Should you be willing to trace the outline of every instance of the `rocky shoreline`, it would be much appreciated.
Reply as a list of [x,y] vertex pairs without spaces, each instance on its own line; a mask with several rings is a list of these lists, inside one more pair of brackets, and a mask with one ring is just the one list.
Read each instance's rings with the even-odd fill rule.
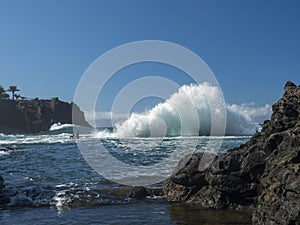
[[287,82],[284,88],[284,96],[276,103],[272,106],[273,111],[271,120],[265,121],[262,130],[254,135],[248,142],[217,157],[215,161],[207,168],[203,171],[199,171],[199,162],[204,154],[196,154],[187,156],[179,162],[178,166],[172,177],[169,178],[164,185],[163,191],[165,199],[172,202],[180,202],[198,204],[205,208],[221,209],[230,208],[240,209],[245,207],[253,209],[252,220],[253,224],[284,224],[289,225],[296,224],[300,224],[300,86],[297,86],[291,82]]
[[49,100],[41,100],[36,98],[31,100],[14,100],[0,99],[0,133],[11,134],[20,134],[35,133],[43,131],[47,131],[54,123],[68,124],[72,124],[72,116],[76,116],[76,125],[78,125],[90,127],[90,126],[86,121],[83,113],[78,106],[74,103],[69,103],[61,101],[57,98],[53,98]]
[[[125,198],[142,199],[148,196],[162,196],[168,201],[182,203],[208,209],[224,210],[229,209],[237,209],[241,212],[252,210],[252,224],[271,224],[300,225],[300,87],[288,81],[284,88],[284,95],[278,102],[273,105],[273,111],[271,119],[264,122],[262,130],[258,132],[246,143],[237,148],[232,149],[216,157],[212,164],[204,170],[199,170],[199,163],[204,153],[199,153],[186,156],[181,160],[173,174],[164,184],[162,192],[158,189],[154,190],[142,187],[124,187],[115,192],[107,191],[111,194]],[[6,193],[4,181],[0,175],[0,207],[6,205],[10,200]],[[86,204],[82,201],[75,201],[75,205]]]

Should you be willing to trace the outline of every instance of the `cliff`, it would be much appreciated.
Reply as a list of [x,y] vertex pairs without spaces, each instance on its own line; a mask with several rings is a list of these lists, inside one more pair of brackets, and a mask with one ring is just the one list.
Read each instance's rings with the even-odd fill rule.
[[284,96],[272,107],[273,111],[271,119],[265,122],[261,131],[257,133],[246,143],[237,148],[230,150],[223,154],[219,155],[209,167],[203,171],[199,171],[199,163],[203,155],[202,153],[187,156],[179,162],[176,170],[171,178],[167,180],[164,186],[164,196],[167,200],[198,204],[204,207],[219,209],[230,207],[235,208],[248,207],[253,208],[253,224],[284,224],[289,225],[296,224],[300,224],[300,86],[297,86],[291,82],[287,82],[284,89]]
[[52,124],[59,122],[62,124],[72,124],[72,113],[76,115],[77,125],[86,126],[91,126],[85,121],[84,114],[75,103],[69,103],[61,101],[57,98],[53,98],[50,100],[41,100],[37,99],[29,100],[16,101],[8,100],[0,100],[0,133],[14,134],[33,133],[49,130]]

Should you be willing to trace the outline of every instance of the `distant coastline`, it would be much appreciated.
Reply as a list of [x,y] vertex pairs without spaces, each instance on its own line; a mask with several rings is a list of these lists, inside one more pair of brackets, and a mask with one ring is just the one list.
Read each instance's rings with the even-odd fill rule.
[[56,123],[67,124],[72,124],[72,116],[76,116],[76,125],[90,127],[90,126],[85,119],[84,113],[80,109],[74,102],[70,103],[62,101],[57,98],[52,98],[47,100],[35,98],[31,100],[18,100],[0,99],[0,133],[9,134],[22,134],[35,133],[48,130],[52,125]]

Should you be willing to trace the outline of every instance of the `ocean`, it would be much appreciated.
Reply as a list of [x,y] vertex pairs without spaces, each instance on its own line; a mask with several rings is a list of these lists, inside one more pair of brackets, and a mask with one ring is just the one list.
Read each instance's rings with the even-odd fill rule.
[[[211,151],[207,146],[208,142],[220,141],[220,137],[197,136],[187,137],[142,138],[140,137],[121,139],[113,135],[112,129],[102,128],[92,132],[80,129],[80,139],[71,139],[70,135],[75,131],[73,125],[54,125],[49,131],[31,135],[8,135],[0,134],[0,146],[4,149],[0,151],[1,176],[5,179],[6,193],[10,198],[10,203],[6,206],[2,207],[0,211],[0,224],[133,224],[251,224],[251,214],[229,210],[218,211],[202,209],[197,206],[166,202],[160,196],[154,196],[139,200],[128,197],[123,193],[125,185],[112,182],[108,179],[113,166],[109,167],[102,166],[100,171],[95,171],[86,154],[82,152],[81,145],[98,147],[96,143],[103,145],[113,157],[127,165],[138,166],[149,166],[157,164],[169,156],[176,149],[178,158],[182,158],[187,152],[204,151]],[[246,142],[251,136],[225,136],[218,154]],[[124,179],[125,172],[115,168],[114,176],[120,176],[121,184]],[[154,172],[159,177],[160,173],[167,174],[172,172],[161,169]],[[162,187],[162,182],[155,184],[148,184],[152,187]],[[97,164],[103,164],[102,158],[97,158]]]

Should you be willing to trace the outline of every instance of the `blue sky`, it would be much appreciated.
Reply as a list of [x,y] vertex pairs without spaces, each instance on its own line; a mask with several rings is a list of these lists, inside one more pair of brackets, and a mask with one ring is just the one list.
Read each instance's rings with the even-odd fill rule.
[[[93,0],[43,0],[0,0],[0,82],[3,86],[16,85],[21,89],[21,94],[28,97],[50,98],[56,96],[65,101],[72,101],[78,83],[85,70],[95,59],[111,49],[125,43],[142,40],[162,40],[176,43],[188,48],[197,54],[204,60],[214,73],[222,89],[226,102],[240,104],[254,101],[258,105],[272,104],[282,95],[283,85],[288,79],[300,85],[300,1],[295,0],[279,1],[275,0],[257,1],[242,1],[238,0],[218,1],[179,1],[139,0],[135,1],[127,0]],[[178,74],[177,81],[181,84],[189,84],[190,80]],[[116,88],[130,78],[123,76],[121,80],[115,79]],[[104,99],[102,110],[108,110]]]

